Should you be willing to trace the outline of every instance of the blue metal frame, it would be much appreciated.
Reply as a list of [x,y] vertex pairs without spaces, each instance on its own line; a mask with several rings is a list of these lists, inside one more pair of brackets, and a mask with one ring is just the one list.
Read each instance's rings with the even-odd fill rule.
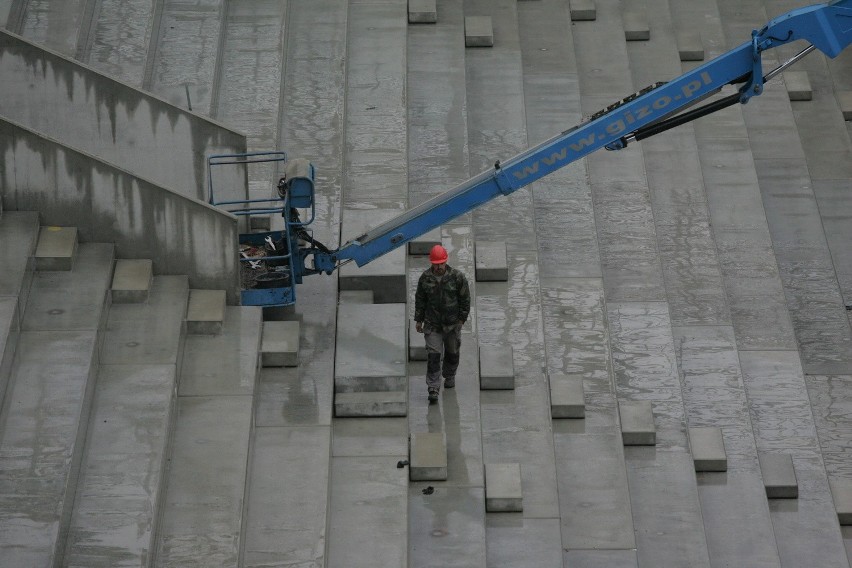
[[670,117],[730,84],[742,83],[738,102],[745,103],[753,96],[761,94],[764,80],[760,56],[763,51],[798,40],[805,40],[830,57],[834,57],[852,42],[852,0],[837,0],[832,2],[794,10],[774,19],[759,31],[754,31],[750,41],[669,82],[646,89],[595,115],[591,119],[509,159],[489,170],[371,230],[328,254],[313,250],[301,255],[302,264],[308,253],[314,255],[314,268],[304,273],[331,272],[343,263],[353,260],[360,266],[455,218],[465,214],[500,195],[507,195],[601,148],[620,149],[626,145],[625,137],[642,128]]

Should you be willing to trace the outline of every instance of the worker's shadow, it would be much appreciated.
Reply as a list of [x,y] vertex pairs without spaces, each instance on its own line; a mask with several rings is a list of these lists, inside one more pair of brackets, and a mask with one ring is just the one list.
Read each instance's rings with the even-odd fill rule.
[[[457,389],[442,389],[441,404],[429,405],[427,413],[427,428],[429,433],[437,433],[444,432],[446,440],[448,472],[448,479],[454,473],[452,465],[456,458],[460,455],[461,445],[460,412],[457,395]],[[453,479],[453,483],[463,483],[468,479]],[[465,468],[459,468],[461,473],[465,478]]]

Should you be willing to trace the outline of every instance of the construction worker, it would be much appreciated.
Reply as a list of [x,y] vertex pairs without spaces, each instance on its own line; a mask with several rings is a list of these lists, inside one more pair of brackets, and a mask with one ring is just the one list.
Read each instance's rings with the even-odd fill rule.
[[430,404],[437,402],[441,384],[440,379],[443,374],[445,388],[453,388],[460,357],[461,329],[468,317],[470,309],[470,292],[467,280],[463,273],[447,265],[448,255],[446,249],[440,245],[435,245],[431,250],[429,255],[431,266],[423,272],[419,279],[416,292],[414,317],[417,332],[424,333],[427,353],[427,377],[428,399]]

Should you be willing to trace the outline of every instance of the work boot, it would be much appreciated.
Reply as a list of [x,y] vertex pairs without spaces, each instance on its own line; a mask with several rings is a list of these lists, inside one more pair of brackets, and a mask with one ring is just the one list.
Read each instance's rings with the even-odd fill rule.
[[454,388],[455,384],[455,379],[454,377],[452,378],[445,378],[444,385],[445,388],[449,389]]
[[438,388],[429,388],[428,391],[428,399],[430,404],[435,404],[438,400],[439,391]]

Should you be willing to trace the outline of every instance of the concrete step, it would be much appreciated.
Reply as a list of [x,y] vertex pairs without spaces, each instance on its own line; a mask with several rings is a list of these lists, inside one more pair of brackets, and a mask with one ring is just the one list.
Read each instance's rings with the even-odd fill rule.
[[261,361],[263,367],[294,367],[299,365],[300,322],[296,321],[265,321],[262,328]]
[[156,549],[158,566],[186,566],[237,565],[240,548],[250,435],[252,431],[253,399],[257,382],[262,319],[261,307],[227,307],[222,335],[189,335],[185,341],[170,467],[166,473],[165,491]]
[[441,432],[417,432],[410,435],[409,478],[412,481],[446,481],[448,476],[447,459],[447,447],[445,434]]
[[[39,273],[28,298],[26,329],[20,335],[0,421],[4,427],[0,435],[0,525],[0,556],[8,566],[47,566],[58,560],[71,513],[86,433],[97,368],[98,329],[101,322],[112,269],[112,245],[81,245],[79,261],[72,272]],[[49,305],[62,306],[51,310],[43,317],[35,312]],[[78,322],[69,316],[78,313]]]
[[436,0],[408,0],[408,23],[437,23],[437,13]]
[[112,303],[141,303],[147,301],[153,278],[153,262],[149,259],[117,259],[111,289],[112,291]]
[[148,303],[142,304],[114,304],[109,311],[100,359],[101,363],[77,491],[77,498],[68,531],[65,560],[71,566],[114,566],[130,558],[140,565],[152,555],[163,487],[163,476],[171,433],[183,334],[183,313],[187,300],[188,290],[185,276],[157,276],[154,280]]
[[399,303],[389,304],[339,304],[338,309],[334,378],[335,392],[380,391],[406,392],[407,388],[406,369],[406,305]]
[[627,446],[636,445],[656,445],[656,431],[652,403],[648,401],[620,401],[618,405],[623,444]]
[[33,274],[33,254],[37,240],[39,226],[37,213],[5,211],[0,218],[0,266],[5,267],[0,273],[0,403],[2,403],[8,381],[22,323],[22,317]]
[[442,236],[441,227],[437,227],[413,239],[408,244],[408,255],[429,255],[433,246],[442,244]]
[[494,44],[494,38],[492,21],[491,16],[485,16],[477,15],[475,16],[466,16],[464,21],[465,43],[465,47],[492,47]]
[[221,333],[226,304],[226,290],[208,290],[194,289],[190,291],[186,317],[187,334],[216,334]]
[[582,377],[557,374],[549,375],[551,416],[553,418],[584,418],[585,414],[584,386]]
[[48,226],[40,228],[38,243],[34,254],[36,270],[43,271],[71,270],[78,244],[76,227],[66,227]]
[[477,282],[507,281],[509,276],[506,242],[499,242],[477,241],[475,248],[475,277]]
[[650,39],[650,27],[648,21],[648,16],[646,12],[642,11],[628,11],[623,14],[623,21],[625,37],[626,41],[646,41]]
[[788,71],[783,73],[784,82],[787,90],[788,96],[790,101],[807,101],[812,100],[813,92],[807,71]]
[[520,463],[491,463],[485,465],[485,486],[486,512],[523,512],[523,501]]
[[768,499],[794,499],[798,497],[798,483],[791,454],[771,453],[759,453],[759,463],[766,493]]
[[687,30],[679,30],[676,34],[676,42],[679,54],[680,61],[703,61],[705,57],[705,51],[699,31]]
[[479,364],[480,390],[511,390],[515,388],[515,373],[513,357],[513,348],[509,345],[504,346],[483,345],[479,346]]
[[727,458],[722,430],[717,427],[689,427],[689,441],[696,472],[722,472],[727,471]]
[[596,20],[597,16],[595,1],[593,0],[570,0],[570,7],[569,12],[571,21],[592,21]]
[[335,417],[398,417],[407,415],[407,391],[368,391],[366,392],[336,392],[334,401]]

